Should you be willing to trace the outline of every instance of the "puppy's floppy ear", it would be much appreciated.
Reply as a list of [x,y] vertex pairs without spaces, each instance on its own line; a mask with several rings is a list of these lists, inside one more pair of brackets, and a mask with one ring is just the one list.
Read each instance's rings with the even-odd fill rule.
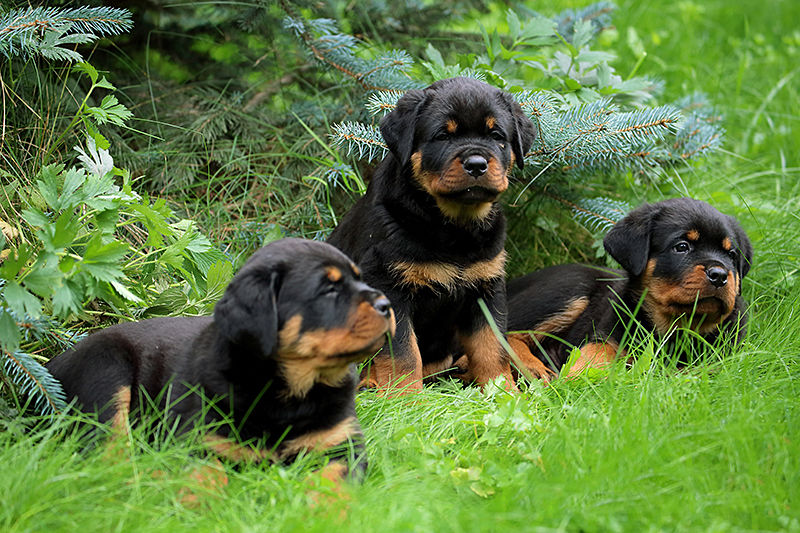
[[383,118],[380,123],[380,131],[389,149],[403,166],[407,163],[412,153],[417,119],[421,107],[425,101],[425,92],[421,90],[410,90],[398,100],[395,109]]
[[516,163],[519,168],[524,168],[524,157],[531,147],[538,134],[537,128],[528,116],[526,116],[521,107],[514,99],[512,95],[506,92],[502,92],[501,97],[511,113],[514,121],[514,131],[511,135],[511,143]]
[[214,320],[220,334],[232,344],[256,345],[260,348],[262,355],[268,356],[276,352],[278,339],[278,325],[277,292],[279,288],[280,276],[276,270],[250,269],[237,275],[228,286],[224,295],[214,307]]
[[608,233],[604,239],[604,249],[628,272],[635,277],[642,274],[649,258],[650,242],[653,220],[660,210],[653,205],[645,204],[631,212],[614,226]]
[[735,245],[738,250],[737,270],[741,278],[746,276],[750,269],[753,257],[753,247],[748,237],[737,220],[733,217],[726,215],[732,225],[735,241]]

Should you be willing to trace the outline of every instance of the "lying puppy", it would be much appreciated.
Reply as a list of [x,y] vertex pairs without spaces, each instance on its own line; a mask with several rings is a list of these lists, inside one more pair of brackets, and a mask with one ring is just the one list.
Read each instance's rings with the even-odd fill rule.
[[[353,401],[357,378],[354,364],[375,354],[395,328],[395,319],[386,296],[362,282],[359,270],[342,252],[324,243],[288,238],[268,245],[254,253],[233,279],[210,317],[158,318],[113,326],[95,333],[45,365],[83,410],[98,413],[100,420],[124,431],[130,414],[140,414],[144,395],[160,399],[160,404],[184,431],[194,424],[213,424],[218,428],[205,441],[220,456],[235,461],[268,459],[288,462],[304,449],[324,450],[353,440],[358,455],[363,447]],[[347,464],[334,462],[331,477],[337,478],[348,474]],[[258,447],[238,445],[231,438],[235,434],[244,441],[253,441]],[[362,456],[352,465],[360,474],[367,465]],[[202,405],[206,400],[215,400],[215,408]]]
[[602,366],[624,352],[623,339],[633,311],[638,322],[663,337],[672,333],[674,324],[689,328],[710,342],[731,329],[737,343],[743,339],[746,329],[746,305],[741,296],[741,280],[749,272],[753,251],[747,236],[734,218],[724,215],[706,203],[688,198],[680,198],[639,206],[613,227],[604,239],[605,250],[625,268],[625,272],[583,265],[564,265],[547,268],[510,281],[507,286],[509,303],[508,331],[525,331],[508,335],[511,346],[533,375],[548,381],[566,362],[572,345],[582,352],[568,374],[575,375],[590,366]]
[[483,298],[501,331],[505,329],[505,220],[496,198],[508,187],[508,175],[515,163],[520,166],[536,135],[535,127],[510,95],[475,79],[455,78],[436,82],[424,90],[411,90],[398,101],[396,108],[381,121],[380,128],[390,152],[377,169],[364,196],[349,211],[327,240],[353,258],[363,268],[365,280],[388,295],[397,314],[397,331],[391,347],[387,344],[362,374],[362,383],[383,388],[391,384],[419,390],[423,378],[448,368],[457,356],[465,355],[469,370],[465,378],[483,384],[496,376],[506,375],[513,387],[508,360],[479,307],[478,300]]

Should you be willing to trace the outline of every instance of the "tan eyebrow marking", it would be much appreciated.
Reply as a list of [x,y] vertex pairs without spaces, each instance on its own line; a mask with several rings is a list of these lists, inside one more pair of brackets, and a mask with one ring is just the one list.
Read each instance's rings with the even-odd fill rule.
[[700,236],[699,231],[695,229],[692,229],[688,231],[686,235],[687,239],[692,240],[690,241],[695,241],[699,240]]
[[361,271],[358,267],[358,266],[353,263],[350,263],[351,270],[352,270],[356,277],[360,277],[361,275]]
[[732,248],[732,242],[730,238],[729,237],[725,237],[722,241],[722,246],[726,251],[730,251]]
[[458,127],[458,123],[454,120],[452,119],[448,119],[446,123],[446,128],[449,133],[455,133]]
[[326,277],[332,282],[337,282],[341,280],[343,275],[340,269],[334,266],[327,266],[325,270]]
[[493,129],[495,127],[496,123],[496,118],[492,116],[490,116],[486,118],[486,125],[489,130]]

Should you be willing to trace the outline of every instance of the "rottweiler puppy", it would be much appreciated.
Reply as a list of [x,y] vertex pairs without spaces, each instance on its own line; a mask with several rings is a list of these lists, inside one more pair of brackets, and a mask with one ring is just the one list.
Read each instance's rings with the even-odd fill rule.
[[365,195],[349,210],[327,240],[345,252],[363,269],[365,281],[386,293],[397,315],[397,333],[362,373],[362,384],[383,388],[390,385],[420,389],[424,378],[450,367],[454,360],[465,355],[468,369],[463,378],[482,384],[497,376],[506,375],[513,387],[508,359],[490,328],[477,302],[482,298],[501,331],[505,331],[505,221],[497,198],[508,186],[508,175],[515,163],[522,168],[524,156],[535,139],[536,128],[510,94],[475,79],[457,78],[440,80],[423,90],[410,90],[398,102],[396,108],[380,121],[380,129],[390,151],[375,171]]
[[508,329],[514,332],[507,337],[511,346],[533,375],[548,381],[563,367],[573,346],[580,348],[580,356],[570,370],[570,376],[580,373],[585,367],[601,367],[624,353],[623,341],[632,318],[661,337],[672,336],[676,325],[693,330],[710,343],[724,333],[740,343],[746,332],[746,304],[741,297],[741,281],[750,269],[753,251],[749,238],[734,218],[723,214],[707,203],[689,198],[678,198],[640,206],[632,211],[612,228],[604,239],[605,250],[623,267],[624,271],[574,264],[546,268],[510,281],[507,285],[509,304]]
[[[284,239],[267,245],[253,254],[232,280],[210,317],[157,318],[112,326],[95,333],[45,365],[84,411],[97,413],[101,422],[110,422],[112,427],[125,432],[129,418],[140,414],[146,400],[158,398],[160,406],[183,431],[199,423],[217,428],[204,440],[220,456],[235,461],[290,461],[303,450],[323,450],[352,442],[358,457],[363,449],[353,398],[358,380],[355,365],[376,353],[394,330],[395,320],[388,298],[362,281],[360,271],[348,257],[329,244],[298,239]],[[350,465],[337,460],[330,463],[329,477],[339,478],[348,474],[351,466],[358,475],[367,467],[363,456]],[[246,443],[238,444],[234,436]]]

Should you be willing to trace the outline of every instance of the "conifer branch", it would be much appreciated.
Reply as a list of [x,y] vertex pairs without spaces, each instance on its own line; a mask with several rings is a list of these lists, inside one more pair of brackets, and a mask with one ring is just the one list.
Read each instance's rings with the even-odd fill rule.
[[126,9],[103,7],[83,7],[74,8],[32,7],[11,10],[4,14],[0,14],[0,52],[7,57],[39,53],[50,59],[73,61],[81,60],[80,54],[63,46],[89,43],[102,37],[115,35],[128,31],[132,28],[131,12]]
[[3,372],[17,386],[18,390],[32,400],[36,410],[42,414],[58,413],[66,408],[66,396],[60,383],[48,372],[46,368],[33,359],[30,355],[20,351],[10,352],[3,350],[2,353],[4,357]]

